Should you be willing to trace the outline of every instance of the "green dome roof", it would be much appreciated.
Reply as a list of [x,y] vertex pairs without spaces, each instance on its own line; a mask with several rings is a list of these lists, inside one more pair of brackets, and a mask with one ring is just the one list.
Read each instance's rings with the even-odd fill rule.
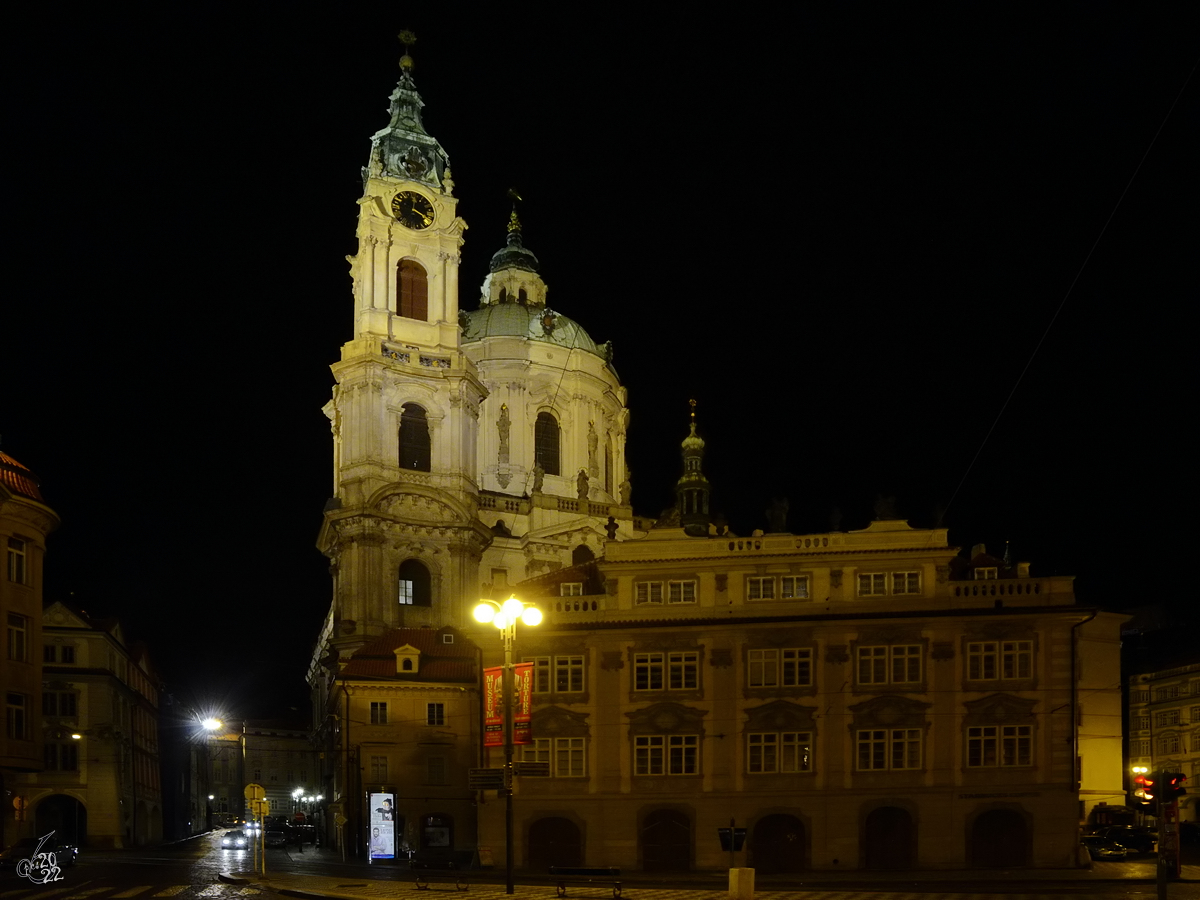
[[611,343],[597,344],[580,324],[570,318],[547,307],[528,306],[510,302],[490,304],[473,311],[463,312],[462,319],[464,344],[492,337],[516,337],[559,346],[568,349],[575,348],[585,350],[607,361],[611,360]]

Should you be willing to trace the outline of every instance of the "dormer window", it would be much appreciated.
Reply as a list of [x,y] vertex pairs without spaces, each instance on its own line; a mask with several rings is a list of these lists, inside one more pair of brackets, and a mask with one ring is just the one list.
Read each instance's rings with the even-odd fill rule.
[[974,570],[974,576],[975,580],[993,580],[998,578],[998,567],[976,567]]

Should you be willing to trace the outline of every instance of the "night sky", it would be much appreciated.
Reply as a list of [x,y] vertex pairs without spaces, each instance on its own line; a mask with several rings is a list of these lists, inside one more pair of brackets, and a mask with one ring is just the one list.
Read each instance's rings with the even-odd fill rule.
[[490,255],[503,244],[510,186],[522,193],[525,242],[540,258],[551,306],[615,347],[615,366],[629,392],[634,509],[652,516],[671,504],[690,398],[696,398],[714,504],[738,534],[764,527],[772,497],[788,498],[791,532],[865,528],[881,494],[917,527],[945,523],[955,546],[1011,547],[1038,574],[1075,574],[1079,601],[1116,610],[1156,603],[1196,622],[1192,468],[1196,288],[1197,20],[1172,18],[1187,5],[1060,4],[794,5],[787,17],[751,3],[720,15],[557,11],[545,18],[507,3],[485,17],[448,12],[405,18],[404,7],[259,5],[249,12],[222,5],[97,9],[52,19],[9,13],[7,282],[0,328],[0,447],[33,469],[64,524],[50,539],[45,596],[122,619],[130,637],[145,639],[170,692],[230,714],[267,714],[303,698],[303,670],[331,596],[325,560],[313,547],[331,485],[330,365],[352,332],[349,265],[369,136],[384,125],[401,51],[396,32],[411,27],[426,127],[448,151],[466,232],[460,302],[473,309]]

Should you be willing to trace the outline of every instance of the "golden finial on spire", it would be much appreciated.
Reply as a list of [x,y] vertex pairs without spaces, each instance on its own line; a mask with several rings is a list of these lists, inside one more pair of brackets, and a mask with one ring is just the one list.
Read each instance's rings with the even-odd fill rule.
[[523,199],[515,188],[510,187],[507,192],[507,196],[513,201],[513,207],[508,224],[507,229],[508,233],[521,233],[521,227],[517,211],[516,204],[523,201]]
[[690,419],[694,424],[695,418],[695,410],[697,403],[696,399],[691,399],[688,401],[690,408]]
[[411,71],[414,66],[414,62],[408,51],[412,44],[416,43],[416,36],[412,31],[405,29],[398,34],[398,38],[405,47],[405,51],[400,61],[400,66],[403,71]]

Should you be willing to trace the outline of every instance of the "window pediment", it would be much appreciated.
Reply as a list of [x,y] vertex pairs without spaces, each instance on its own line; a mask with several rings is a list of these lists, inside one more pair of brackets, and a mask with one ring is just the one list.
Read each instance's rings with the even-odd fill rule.
[[1033,707],[1038,703],[1033,699],[1026,699],[1009,694],[997,693],[977,700],[964,702],[964,706],[967,710],[964,720],[967,724],[1016,722],[1034,719]]
[[882,625],[863,628],[859,633],[857,644],[880,644],[884,645],[897,644],[917,644],[922,642],[921,628],[913,626]]
[[814,707],[807,707],[781,700],[744,710],[747,718],[744,731],[749,732],[778,731],[815,731]]
[[660,702],[641,710],[625,713],[630,721],[630,734],[670,734],[674,733],[693,734],[703,734],[703,718],[708,712],[671,702]]
[[589,738],[588,716],[557,706],[550,706],[535,711],[531,717],[531,727],[533,738],[578,737]]
[[853,728],[886,728],[902,726],[912,727],[925,725],[926,712],[932,704],[897,695],[877,696],[848,708],[853,716]]

